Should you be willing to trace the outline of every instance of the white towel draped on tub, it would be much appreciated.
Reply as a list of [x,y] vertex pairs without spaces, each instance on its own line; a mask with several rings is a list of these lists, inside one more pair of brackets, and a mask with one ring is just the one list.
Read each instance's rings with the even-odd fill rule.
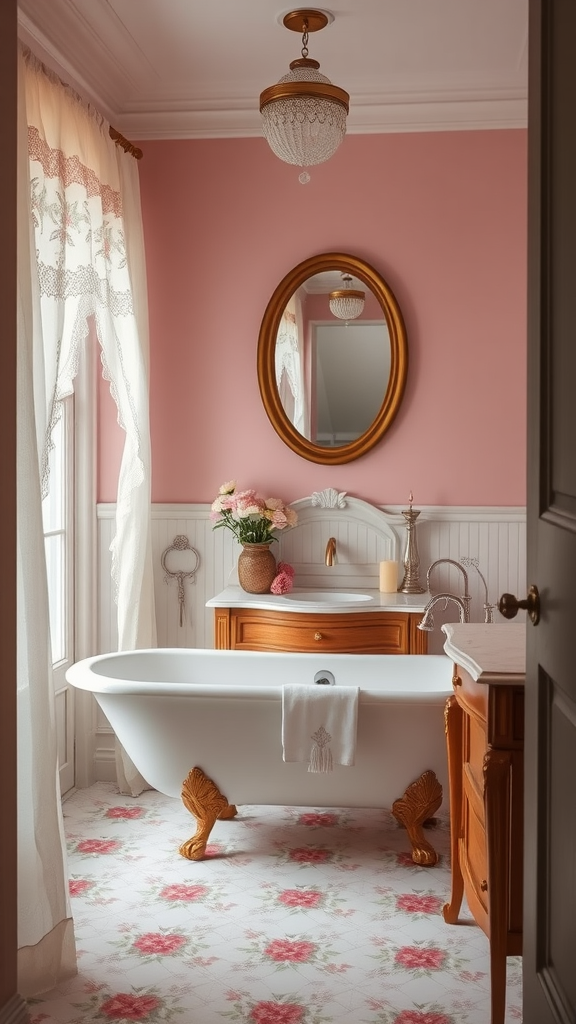
[[282,729],[283,761],[288,762],[309,762],[308,772],[330,772],[335,764],[354,766],[357,726],[357,712],[359,687],[296,684],[282,686]]

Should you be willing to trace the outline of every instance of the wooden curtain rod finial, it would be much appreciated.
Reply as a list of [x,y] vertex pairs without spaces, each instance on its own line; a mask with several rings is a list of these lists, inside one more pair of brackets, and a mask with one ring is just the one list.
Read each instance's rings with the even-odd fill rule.
[[143,151],[139,148],[135,146],[118,131],[111,126],[109,128],[109,136],[128,153],[138,160],[143,157]]

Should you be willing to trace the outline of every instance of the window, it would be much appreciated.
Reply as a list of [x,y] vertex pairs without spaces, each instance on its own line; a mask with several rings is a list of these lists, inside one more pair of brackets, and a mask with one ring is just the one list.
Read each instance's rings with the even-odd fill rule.
[[42,502],[43,523],[48,586],[53,684],[55,701],[61,793],[64,793],[74,785],[74,690],[66,683],[65,672],[74,660],[74,399],[71,395],[62,404],[62,413],[54,429],[52,438],[54,446],[50,453],[49,470],[49,492]]

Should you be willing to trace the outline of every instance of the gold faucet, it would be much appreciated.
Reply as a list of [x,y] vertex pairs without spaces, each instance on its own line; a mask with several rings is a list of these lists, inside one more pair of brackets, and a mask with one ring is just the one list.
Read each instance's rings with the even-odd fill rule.
[[325,562],[327,566],[333,566],[335,560],[336,552],[336,540],[334,537],[330,537],[327,543],[325,557]]

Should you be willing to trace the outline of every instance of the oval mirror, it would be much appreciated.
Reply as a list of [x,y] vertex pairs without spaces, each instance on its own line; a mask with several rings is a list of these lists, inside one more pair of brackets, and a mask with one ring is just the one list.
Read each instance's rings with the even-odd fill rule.
[[380,441],[398,412],[406,382],[408,355],[406,332],[400,308],[388,284],[373,267],[355,256],[341,253],[326,253],[308,258],[288,273],[275,290],[265,311],[259,334],[257,362],[259,388],[266,413],[279,436],[292,450],[309,461],[327,465],[349,462],[367,453]]

